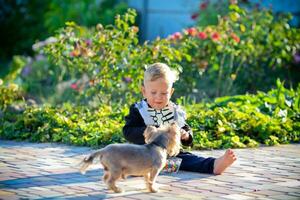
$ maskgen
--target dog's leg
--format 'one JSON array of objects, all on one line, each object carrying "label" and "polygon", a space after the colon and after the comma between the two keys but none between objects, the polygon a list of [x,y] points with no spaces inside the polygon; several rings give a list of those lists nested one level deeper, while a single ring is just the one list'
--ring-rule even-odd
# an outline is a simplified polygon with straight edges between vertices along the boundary
[{"label": "dog's leg", "polygon": [[122,179],[126,180],[125,179],[127,178],[128,174],[127,173],[127,169],[126,168],[122,168],[122,176],[121,174]]},{"label": "dog's leg", "polygon": [[149,191],[154,193],[157,192],[158,192],[158,188],[155,183],[156,181],[156,179],[158,175],[160,170],[156,169],[152,169],[150,173],[149,180]]},{"label": "dog's leg", "polygon": [[145,181],[146,186],[149,191],[151,191],[152,187],[152,182],[150,182],[150,173],[148,173],[144,175]]},{"label": "dog's leg", "polygon": [[110,189],[117,193],[121,193],[122,191],[122,189],[116,186],[116,181],[121,178],[122,174],[122,171],[120,170],[113,170],[115,171],[110,171],[110,175],[106,183],[109,189]]},{"label": "dog's leg", "polygon": [[108,180],[110,175],[109,171],[105,170],[104,171],[103,179],[104,183],[108,184],[107,183]]}]

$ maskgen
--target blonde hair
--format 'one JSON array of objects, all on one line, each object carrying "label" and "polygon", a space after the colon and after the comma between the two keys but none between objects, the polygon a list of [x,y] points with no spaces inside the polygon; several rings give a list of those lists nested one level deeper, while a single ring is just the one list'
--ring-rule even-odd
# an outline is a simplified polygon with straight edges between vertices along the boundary
[{"label": "blonde hair", "polygon": [[146,81],[154,81],[160,78],[167,80],[167,82],[171,85],[176,81],[178,80],[178,73],[167,65],[163,63],[155,63],[147,67],[144,73],[144,86]]}]

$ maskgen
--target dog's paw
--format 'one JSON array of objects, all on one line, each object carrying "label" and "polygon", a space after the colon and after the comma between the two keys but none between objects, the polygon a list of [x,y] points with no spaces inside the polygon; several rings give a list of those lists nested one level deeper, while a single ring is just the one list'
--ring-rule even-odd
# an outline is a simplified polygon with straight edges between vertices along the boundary
[{"label": "dog's paw", "polygon": [[113,191],[116,193],[123,193],[124,191],[120,188],[116,187],[118,188],[114,188]]},{"label": "dog's paw", "polygon": [[149,188],[150,190],[150,192],[155,193],[157,193],[159,191],[158,188],[159,187],[153,186]]}]

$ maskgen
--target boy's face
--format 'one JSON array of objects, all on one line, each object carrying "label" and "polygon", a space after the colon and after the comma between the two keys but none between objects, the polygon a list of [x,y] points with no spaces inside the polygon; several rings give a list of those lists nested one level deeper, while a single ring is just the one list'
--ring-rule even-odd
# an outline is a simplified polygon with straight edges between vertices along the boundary
[{"label": "boy's face", "polygon": [[172,95],[174,90],[170,84],[163,78],[160,78],[154,81],[146,81],[143,86],[142,89],[143,96],[147,99],[147,102],[152,108],[157,109],[162,109],[167,106]]}]

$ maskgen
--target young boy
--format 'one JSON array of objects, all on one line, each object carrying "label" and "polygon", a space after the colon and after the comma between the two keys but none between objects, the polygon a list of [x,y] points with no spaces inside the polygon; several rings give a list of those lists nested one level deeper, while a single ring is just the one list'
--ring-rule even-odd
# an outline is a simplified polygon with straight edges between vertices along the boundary
[{"label": "young boy", "polygon": [[[174,91],[173,84],[177,79],[177,74],[169,68],[166,64],[160,63],[155,63],[147,68],[144,74],[144,82],[142,88],[142,93],[145,99],[132,105],[131,106],[129,115],[125,117],[126,124],[123,128],[123,134],[128,141],[137,144],[145,144],[143,133],[147,125],[153,125],[158,127],[162,125],[171,123],[175,121],[181,128],[181,139],[182,145],[188,146],[192,145],[193,138],[192,131],[185,121],[185,112],[177,105],[170,101],[171,96]],[[180,170],[204,173],[216,174],[216,175],[220,174],[236,160],[236,157],[233,151],[229,149],[225,153],[224,155],[218,158],[205,158],[186,152],[181,151],[177,156],[182,159]]]}]

